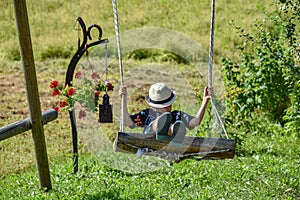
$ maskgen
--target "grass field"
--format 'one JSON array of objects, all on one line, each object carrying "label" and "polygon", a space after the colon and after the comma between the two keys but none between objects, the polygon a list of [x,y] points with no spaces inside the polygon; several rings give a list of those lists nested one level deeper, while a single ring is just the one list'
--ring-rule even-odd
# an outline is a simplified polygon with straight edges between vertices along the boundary
[{"label": "grass field", "polygon": [[[75,176],[72,172],[72,142],[70,124],[67,113],[61,112],[57,120],[44,126],[50,167],[53,190],[47,193],[39,189],[31,132],[27,132],[0,142],[0,199],[6,199],[300,199],[299,168],[300,141],[296,134],[285,136],[280,126],[269,127],[269,133],[264,133],[257,129],[255,133],[249,133],[241,145],[237,146],[235,158],[231,160],[209,161],[186,161],[170,166],[168,162],[150,157],[138,158],[134,155],[129,155],[112,152],[111,139],[119,129],[118,121],[120,100],[117,95],[119,80],[117,59],[112,59],[109,77],[114,83],[116,87],[111,99],[114,106],[115,123],[108,125],[98,125],[96,116],[91,114],[90,118],[78,122],[78,126],[82,128],[79,133],[79,172]],[[87,24],[98,23],[104,31],[103,37],[114,39],[114,27],[112,6],[110,1],[58,1],[38,1],[28,0],[27,4],[37,73],[42,111],[51,108],[57,103],[57,99],[52,97],[49,82],[55,79],[63,83],[69,62],[76,49],[78,35],[74,29],[77,17],[81,16]],[[149,1],[124,0],[118,1],[120,32],[134,31],[138,28],[145,28],[155,27],[178,32],[194,41],[207,53],[209,46],[210,11],[210,1],[186,1],[153,0]],[[160,54],[144,60],[133,59],[135,53],[129,52],[124,57],[125,82],[130,88],[130,110],[135,111],[146,106],[141,97],[148,93],[144,87],[151,81],[165,80],[178,90],[180,101],[176,106],[194,114],[197,110],[202,94],[202,89],[206,82],[206,76],[202,77],[202,69],[206,70],[206,62],[203,68],[197,63],[193,66],[186,64],[179,64],[174,60],[164,59],[165,54]],[[0,0],[0,44],[0,127],[28,117],[28,107],[21,63],[12,1]],[[215,53],[214,61],[216,68],[214,74],[217,78],[214,83],[218,86],[215,93],[222,95],[222,79],[217,68],[221,56],[237,57],[234,47],[240,42],[234,28],[230,25],[231,21],[247,30],[251,30],[251,26],[255,21],[263,18],[262,12],[274,1],[225,0],[216,2]],[[198,134],[206,128],[210,117],[206,114],[203,127],[188,134]],[[137,41],[133,36],[132,41],[136,44],[144,43]],[[91,54],[93,59],[98,60],[97,54]],[[103,49],[97,48],[95,52],[103,52]],[[103,66],[99,66],[98,71],[103,72]],[[184,49],[188,43],[179,45]],[[100,62],[104,61],[100,54]],[[176,80],[171,79],[176,75]],[[184,89],[187,82],[188,88]]]}]

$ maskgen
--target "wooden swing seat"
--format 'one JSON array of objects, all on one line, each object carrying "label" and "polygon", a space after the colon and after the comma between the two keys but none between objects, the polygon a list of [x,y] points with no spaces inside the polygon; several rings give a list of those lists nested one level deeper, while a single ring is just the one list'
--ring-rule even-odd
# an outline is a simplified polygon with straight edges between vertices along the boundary
[{"label": "wooden swing seat", "polygon": [[131,133],[119,132],[115,140],[114,145],[114,151],[119,152],[137,154],[142,153],[142,155],[150,155],[173,161],[178,162],[187,159],[193,159],[197,160],[208,159],[230,159],[234,158],[236,142],[234,139],[214,138],[207,138],[186,136],[184,140],[180,146],[176,147],[171,145],[169,140],[160,141],[156,140],[155,134],[149,134]]}]

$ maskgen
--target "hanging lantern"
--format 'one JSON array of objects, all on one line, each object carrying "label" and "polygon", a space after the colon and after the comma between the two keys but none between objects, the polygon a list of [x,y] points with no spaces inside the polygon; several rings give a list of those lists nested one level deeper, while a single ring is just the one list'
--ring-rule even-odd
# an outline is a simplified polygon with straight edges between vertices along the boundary
[{"label": "hanging lantern", "polygon": [[112,106],[109,102],[109,98],[108,94],[106,94],[102,97],[103,99],[102,105],[101,103],[99,106],[99,118],[98,122],[101,123],[112,123],[113,121]]}]

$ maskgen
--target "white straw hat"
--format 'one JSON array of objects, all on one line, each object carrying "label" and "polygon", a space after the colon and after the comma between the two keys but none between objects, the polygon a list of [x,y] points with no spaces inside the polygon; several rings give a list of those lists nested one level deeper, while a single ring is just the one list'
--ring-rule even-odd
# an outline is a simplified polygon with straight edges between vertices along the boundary
[{"label": "white straw hat", "polygon": [[169,106],[174,102],[176,98],[176,94],[169,88],[167,86],[165,83],[156,83],[152,85],[149,90],[149,93],[145,99],[147,103],[151,106],[155,108],[163,108]]}]

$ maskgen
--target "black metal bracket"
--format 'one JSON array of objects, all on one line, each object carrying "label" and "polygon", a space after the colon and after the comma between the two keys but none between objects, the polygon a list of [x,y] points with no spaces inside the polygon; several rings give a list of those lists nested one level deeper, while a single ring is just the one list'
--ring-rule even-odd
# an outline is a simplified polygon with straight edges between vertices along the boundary
[{"label": "black metal bracket", "polygon": [[[95,24],[90,25],[87,30],[85,24],[81,17],[78,17],[77,20],[79,23],[80,24],[83,35],[83,40],[80,44],[80,38],[78,41],[78,49],[74,56],[72,58],[69,64],[66,76],[65,83],[67,85],[72,86],[72,81],[74,76],[74,72],[77,65],[77,64],[86,50],[90,47],[102,44],[108,43],[108,39],[101,39],[102,37],[102,29],[99,25]],[[88,44],[88,40],[90,40],[92,41],[91,32],[92,28],[96,28],[98,30],[99,34],[97,40],[92,42]]]},{"label": "black metal bracket", "polygon": [[[79,61],[84,53],[86,52],[89,47],[96,46],[96,45],[108,43],[108,39],[102,39],[102,29],[99,25],[95,24],[90,25],[87,29],[84,22],[81,17],[78,17],[77,20],[80,25],[82,31],[83,37],[82,43],[79,38],[78,41],[78,49],[77,51],[72,58],[69,64],[66,75],[65,81],[65,85],[72,86],[72,83],[76,66]],[[70,110],[69,113],[72,131],[73,151],[73,161],[74,173],[78,173],[78,148],[77,131],[74,110]],[[95,27],[97,29],[99,34],[97,40],[93,41],[91,34],[91,30]],[[90,39],[91,43],[87,43]]]}]

